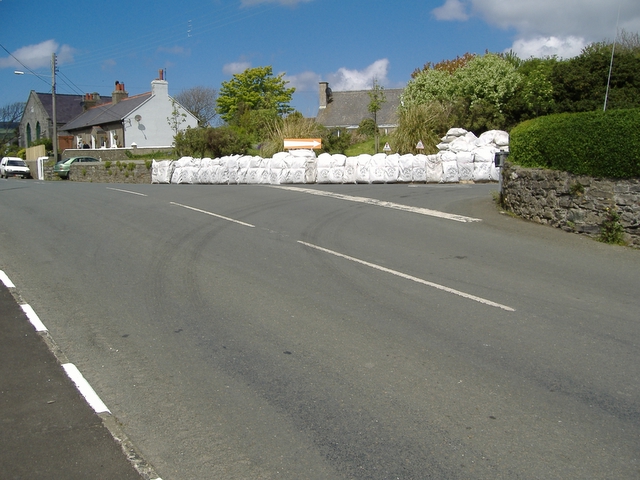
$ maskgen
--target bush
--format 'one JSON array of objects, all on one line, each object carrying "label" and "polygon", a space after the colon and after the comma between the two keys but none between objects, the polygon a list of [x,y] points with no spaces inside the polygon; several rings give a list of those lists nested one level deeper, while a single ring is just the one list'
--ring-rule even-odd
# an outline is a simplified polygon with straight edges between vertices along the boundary
[{"label": "bush", "polygon": [[627,110],[612,110],[605,112],[588,112],[552,115],[531,120],[521,123],[510,132],[510,161],[525,167],[549,168],[592,177],[625,178],[640,177],[640,108]]}]

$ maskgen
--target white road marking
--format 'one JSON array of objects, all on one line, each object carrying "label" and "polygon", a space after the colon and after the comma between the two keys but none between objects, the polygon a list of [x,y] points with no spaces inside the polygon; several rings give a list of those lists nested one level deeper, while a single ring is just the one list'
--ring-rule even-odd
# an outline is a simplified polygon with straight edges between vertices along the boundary
[{"label": "white road marking", "polygon": [[337,193],[305,188],[286,186],[273,186],[273,188],[278,188],[303,193],[340,199],[355,202],[384,207],[403,211],[413,213],[431,216],[465,223],[482,221],[481,219],[459,215],[446,213],[440,211],[417,207],[413,207],[395,203],[364,197],[351,196]]},{"label": "white road marking", "polygon": [[110,410],[109,410],[93,389],[74,364],[70,363],[67,363],[62,365],[62,366],[69,377],[73,382],[89,404],[97,414],[103,413],[107,413],[111,414]]},{"label": "white road marking", "polygon": [[193,207],[173,202],[170,202],[170,204],[178,206],[195,211],[219,218],[225,220],[245,226],[255,228],[255,226],[244,222],[227,217],[203,210]]},{"label": "white road marking", "polygon": [[364,265],[408,280],[428,286],[465,298],[490,306],[496,307],[511,312],[516,311],[513,308],[479,297],[457,290],[435,283],[428,281],[400,272],[353,257],[302,241],[297,242],[301,244],[320,251]]},{"label": "white road marking", "polygon": [[106,187],[107,189],[122,192],[146,197],[148,195],[137,192],[121,189],[115,188],[110,187]]},{"label": "white road marking", "polygon": [[9,278],[4,271],[0,270],[0,279],[7,288],[15,288],[15,286],[11,280]]},{"label": "white road marking", "polygon": [[30,305],[26,304],[21,304],[20,306],[28,318],[31,323],[37,332],[47,331],[47,329],[33,309]]}]

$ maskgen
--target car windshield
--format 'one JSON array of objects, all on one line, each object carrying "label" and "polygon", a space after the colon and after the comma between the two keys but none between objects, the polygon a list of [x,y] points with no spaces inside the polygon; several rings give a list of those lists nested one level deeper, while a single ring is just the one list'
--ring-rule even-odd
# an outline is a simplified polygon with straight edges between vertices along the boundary
[{"label": "car windshield", "polygon": [[20,160],[9,160],[8,163],[8,165],[13,166],[20,166],[25,167],[26,165],[26,163],[24,161]]}]

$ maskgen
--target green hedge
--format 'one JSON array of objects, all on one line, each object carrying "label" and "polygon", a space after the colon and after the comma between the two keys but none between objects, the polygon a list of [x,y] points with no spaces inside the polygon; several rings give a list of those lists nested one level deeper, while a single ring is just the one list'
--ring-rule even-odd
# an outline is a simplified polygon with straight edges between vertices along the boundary
[{"label": "green hedge", "polygon": [[627,178],[640,177],[640,109],[602,111],[552,115],[541,117],[521,123],[510,132],[510,152],[509,161],[525,167],[549,168],[592,177]]}]

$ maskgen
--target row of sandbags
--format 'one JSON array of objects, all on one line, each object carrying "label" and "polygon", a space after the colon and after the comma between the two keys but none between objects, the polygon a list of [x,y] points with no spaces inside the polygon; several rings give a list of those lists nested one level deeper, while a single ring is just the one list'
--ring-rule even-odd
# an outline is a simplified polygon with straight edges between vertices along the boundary
[{"label": "row of sandbags", "polygon": [[462,129],[451,129],[438,146],[440,151],[434,155],[364,154],[353,157],[337,154],[322,153],[318,157],[313,150],[295,150],[277,153],[271,158],[235,155],[215,159],[184,157],[176,161],[153,161],[152,174],[152,183],[195,184],[299,184],[326,183],[336,184],[351,183],[388,183],[409,182],[432,183],[481,182],[499,181],[499,173],[494,164],[494,153],[508,148],[508,133],[500,131],[487,132],[479,137]]}]

